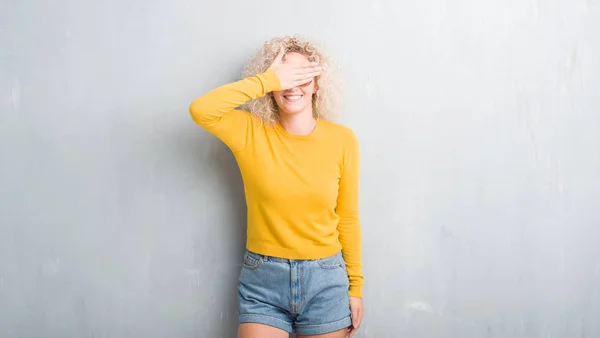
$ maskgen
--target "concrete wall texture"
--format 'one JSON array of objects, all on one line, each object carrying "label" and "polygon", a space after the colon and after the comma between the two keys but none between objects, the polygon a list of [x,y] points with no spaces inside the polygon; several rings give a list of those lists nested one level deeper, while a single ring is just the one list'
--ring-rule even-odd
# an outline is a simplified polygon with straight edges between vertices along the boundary
[{"label": "concrete wall texture", "polygon": [[242,183],[237,165],[227,148],[193,123],[187,111],[190,101],[215,86],[239,79],[239,73],[256,48],[272,36],[298,33],[318,40],[337,60],[344,74],[345,108],[340,121],[356,130],[362,149],[361,205],[364,240],[366,318],[357,337],[466,338],[600,337],[600,1],[584,0],[266,1],[119,0],[79,1],[4,0],[0,7],[0,338],[234,337],[237,328],[236,285],[243,252],[245,211]]}]

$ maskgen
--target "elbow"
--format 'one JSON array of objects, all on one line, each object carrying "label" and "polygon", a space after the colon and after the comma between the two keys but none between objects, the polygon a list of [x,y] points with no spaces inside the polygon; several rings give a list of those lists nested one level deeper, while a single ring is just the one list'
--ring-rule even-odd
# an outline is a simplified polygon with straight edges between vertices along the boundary
[{"label": "elbow", "polygon": [[210,119],[211,114],[208,105],[205,104],[201,98],[199,98],[191,103],[189,107],[189,113],[193,121],[200,126],[204,126],[208,124]]},{"label": "elbow", "polygon": [[201,120],[201,116],[205,114],[205,108],[201,101],[199,100],[195,100],[190,104],[189,108],[189,112],[192,119],[197,123]]},{"label": "elbow", "polygon": [[348,213],[344,213],[340,215],[338,223],[338,228],[342,230],[355,230],[360,227],[360,219],[358,213],[359,212],[350,212]]}]

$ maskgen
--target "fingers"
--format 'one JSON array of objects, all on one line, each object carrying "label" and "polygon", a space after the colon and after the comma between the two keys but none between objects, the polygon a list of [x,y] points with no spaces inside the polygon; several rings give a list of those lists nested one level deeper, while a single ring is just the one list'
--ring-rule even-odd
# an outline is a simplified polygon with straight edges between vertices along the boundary
[{"label": "fingers", "polygon": [[356,333],[358,331],[358,327],[351,326],[349,329],[348,334],[348,338],[352,338]]},{"label": "fingers", "polygon": [[313,82],[313,79],[308,79],[310,80],[306,80],[308,81],[298,85],[297,87],[307,87],[309,85]]},{"label": "fingers", "polygon": [[359,327],[360,323],[359,312],[360,314],[359,309],[353,309],[352,314],[352,326],[356,329]]},{"label": "fingers", "polygon": [[362,299],[358,298],[350,297],[350,306],[351,318],[352,322],[348,332],[348,337],[352,338],[359,328],[361,324],[363,316],[364,310],[363,306]]},{"label": "fingers", "polygon": [[361,307],[356,307],[358,308],[352,309],[352,325],[349,332],[348,338],[352,338],[359,328],[360,327],[363,315],[363,312]]},{"label": "fingers", "polygon": [[296,81],[303,81],[314,78],[315,77],[320,75],[320,71],[316,71],[318,72],[304,73],[306,74],[296,75]]},{"label": "fingers", "polygon": [[320,75],[321,71],[321,67],[306,67],[301,70],[297,70],[294,74],[297,79],[302,79],[311,78]]},{"label": "fingers", "polygon": [[285,49],[282,48],[273,62],[271,68],[275,69],[277,75],[281,82],[284,89],[305,85],[309,85],[317,76],[321,75],[322,68],[320,67],[318,62],[300,62],[288,63],[286,60],[285,64],[282,59],[285,53]]},{"label": "fingers", "polygon": [[299,61],[290,61],[289,66],[295,69],[300,69],[308,67],[312,67],[319,66],[319,62],[315,62]]},{"label": "fingers", "polygon": [[356,328],[358,329],[361,325],[363,316],[363,312],[362,308],[359,308],[358,313],[358,318],[355,322]]},{"label": "fingers", "polygon": [[294,82],[295,85],[298,86],[310,83],[315,77],[320,75],[321,73],[321,68],[319,67],[305,67],[302,72],[297,72],[294,77],[295,77]]},{"label": "fingers", "polygon": [[317,64],[307,64],[309,65],[305,65],[293,67],[294,72],[296,73],[300,73],[314,71],[318,71],[322,70],[322,67]]},{"label": "fingers", "polygon": [[309,85],[313,80],[313,78],[307,78],[309,79],[302,80],[298,80],[293,82],[294,86],[297,87],[305,87]]},{"label": "fingers", "polygon": [[298,81],[294,82],[294,87],[305,87],[309,85],[309,84],[313,81],[309,79],[309,80],[302,81]]},{"label": "fingers", "polygon": [[307,67],[301,73],[319,73],[323,70],[322,69],[321,67]]}]

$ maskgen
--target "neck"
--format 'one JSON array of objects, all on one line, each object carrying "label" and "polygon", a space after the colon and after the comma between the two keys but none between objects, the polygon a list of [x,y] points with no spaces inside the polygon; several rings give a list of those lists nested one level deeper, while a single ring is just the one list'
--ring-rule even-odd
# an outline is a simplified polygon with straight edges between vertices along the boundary
[{"label": "neck", "polygon": [[281,125],[288,133],[296,135],[306,135],[312,132],[316,125],[316,119],[312,115],[312,110],[304,112],[297,114],[292,114],[280,113],[279,122]]}]

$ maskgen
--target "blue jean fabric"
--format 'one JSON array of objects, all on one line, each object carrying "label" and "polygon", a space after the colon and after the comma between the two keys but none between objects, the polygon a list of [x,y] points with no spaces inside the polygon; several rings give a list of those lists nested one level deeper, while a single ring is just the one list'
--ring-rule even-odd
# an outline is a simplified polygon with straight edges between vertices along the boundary
[{"label": "blue jean fabric", "polygon": [[259,323],[279,328],[288,332],[295,332],[302,335],[315,335],[327,333],[349,327],[351,323],[351,316],[348,292],[349,282],[344,261],[341,252],[326,258],[311,260],[292,260],[262,255],[247,250],[244,255],[244,262],[240,273],[238,287],[239,311],[239,323]]}]

